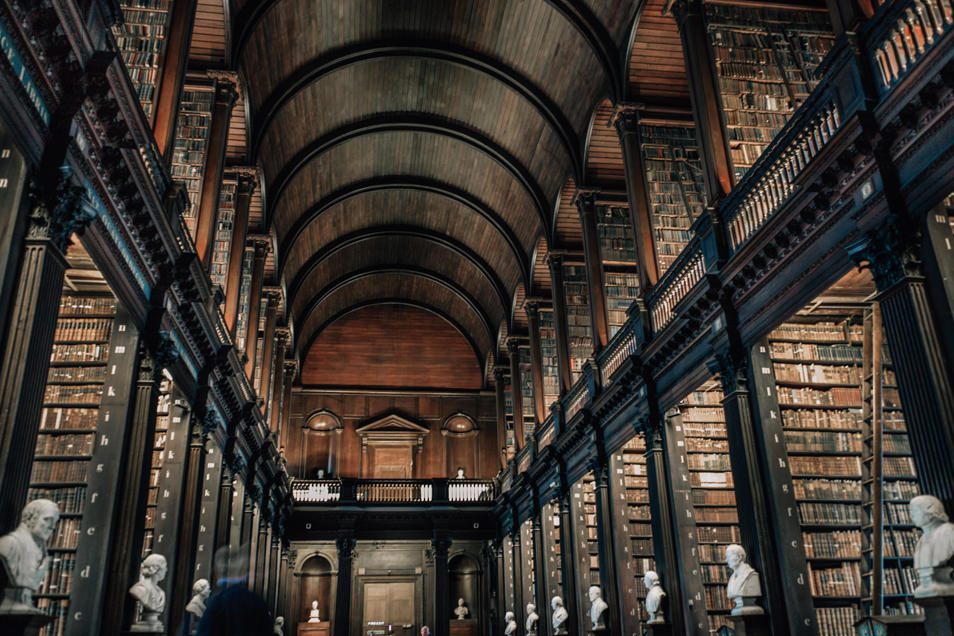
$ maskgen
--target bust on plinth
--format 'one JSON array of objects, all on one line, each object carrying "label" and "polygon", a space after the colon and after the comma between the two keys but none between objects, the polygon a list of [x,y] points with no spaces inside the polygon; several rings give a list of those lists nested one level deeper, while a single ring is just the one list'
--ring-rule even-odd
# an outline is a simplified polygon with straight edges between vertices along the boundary
[{"label": "bust on plinth", "polygon": [[552,617],[552,622],[553,632],[555,636],[563,636],[567,634],[566,625],[568,618],[568,613],[564,606],[563,599],[559,596],[554,596],[551,601]]},{"label": "bust on plinth", "polygon": [[50,561],[47,551],[47,542],[54,532],[59,519],[59,510],[57,504],[47,499],[38,499],[28,503],[23,509],[20,522],[16,529],[0,538],[0,564],[6,573],[6,583],[0,603],[0,613],[28,613],[43,614],[33,604],[32,596],[45,580]]},{"label": "bust on plinth", "polygon": [[606,626],[605,621],[606,613],[608,609],[608,605],[601,597],[601,591],[599,586],[593,585],[588,589],[588,596],[591,604],[590,611],[590,617],[592,625],[592,630],[597,631],[605,630]]},{"label": "bust on plinth", "polygon": [[535,604],[530,603],[526,607],[527,617],[525,624],[526,632],[526,636],[536,636],[539,617],[537,613]]},{"label": "bust on plinth", "polygon": [[462,620],[466,619],[469,615],[469,610],[466,606],[465,602],[463,598],[459,598],[457,607],[455,607],[454,612],[457,620]]},{"label": "bust on plinth", "polygon": [[746,552],[740,545],[732,544],[726,548],[726,563],[733,572],[727,583],[726,593],[728,598],[736,603],[731,611],[731,615],[756,614],[763,614],[764,610],[755,603],[756,599],[761,598],[762,594],[759,573],[746,562]]},{"label": "bust on plinth", "polygon": [[141,617],[130,628],[130,632],[163,632],[164,628],[159,618],[165,607],[165,594],[158,584],[165,578],[167,571],[167,562],[164,556],[157,554],[150,554],[142,562],[140,568],[140,580],[129,589],[129,594],[139,602],[141,609]]},{"label": "bust on plinth", "polygon": [[647,623],[651,625],[656,624],[662,624],[666,622],[663,616],[662,607],[666,594],[661,585],[660,579],[658,575],[655,571],[649,570],[644,574],[644,584],[648,591],[645,603],[646,609],[649,616]]},{"label": "bust on plinth", "polygon": [[308,623],[316,623],[320,622],[320,611],[318,607],[318,601],[314,600],[311,605],[311,609],[309,615]]},{"label": "bust on plinth", "polygon": [[515,634],[517,629],[517,624],[515,620],[514,612],[510,611],[507,611],[504,618],[506,626],[504,632],[505,636],[511,636]]},{"label": "bust on plinth", "polygon": [[954,556],[954,524],[950,523],[941,501],[932,495],[920,495],[912,499],[909,504],[911,519],[922,531],[922,535],[917,542],[914,555],[914,565],[919,577],[919,584],[914,592],[914,596],[920,598],[931,596],[954,596],[954,580],[952,580],[952,556]]}]

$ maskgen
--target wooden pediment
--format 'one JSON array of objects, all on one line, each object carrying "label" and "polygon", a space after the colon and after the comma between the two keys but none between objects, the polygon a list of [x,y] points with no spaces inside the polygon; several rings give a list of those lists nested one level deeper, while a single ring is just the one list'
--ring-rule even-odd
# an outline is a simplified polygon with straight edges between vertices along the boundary
[{"label": "wooden pediment", "polygon": [[357,428],[355,432],[361,438],[362,448],[370,444],[409,444],[416,445],[420,451],[424,438],[431,430],[397,414],[388,414]]}]

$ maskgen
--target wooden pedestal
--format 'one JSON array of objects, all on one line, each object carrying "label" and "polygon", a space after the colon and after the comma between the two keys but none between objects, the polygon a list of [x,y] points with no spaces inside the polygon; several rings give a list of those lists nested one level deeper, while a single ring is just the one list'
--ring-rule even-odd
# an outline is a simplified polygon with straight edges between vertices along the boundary
[{"label": "wooden pedestal", "polygon": [[767,614],[754,614],[732,615],[729,618],[733,621],[735,636],[770,636],[771,633]]},{"label": "wooden pedestal", "polygon": [[6,612],[0,614],[0,634],[15,636],[35,636],[40,633],[41,629],[53,621],[52,617],[42,613],[26,612]]},{"label": "wooden pedestal", "polygon": [[646,632],[647,636],[672,636],[672,625],[664,623],[662,624],[646,624]]},{"label": "wooden pedestal", "polygon": [[315,623],[303,622],[298,623],[298,636],[330,636],[330,622],[325,621]]},{"label": "wooden pedestal", "polygon": [[914,601],[925,609],[925,616],[924,627],[925,633],[931,636],[952,636],[952,626],[954,626],[954,596],[941,596],[926,598],[915,598]]},{"label": "wooden pedestal", "polygon": [[477,627],[476,620],[472,619],[456,620],[450,620],[449,636],[477,636]]}]

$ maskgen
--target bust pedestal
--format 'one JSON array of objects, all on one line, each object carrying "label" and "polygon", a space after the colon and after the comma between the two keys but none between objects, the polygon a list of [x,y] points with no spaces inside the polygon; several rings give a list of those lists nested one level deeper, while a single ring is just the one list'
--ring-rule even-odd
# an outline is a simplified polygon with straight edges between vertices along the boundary
[{"label": "bust pedestal", "polygon": [[454,619],[450,621],[449,636],[477,636],[477,621],[474,619],[464,619],[460,620]]},{"label": "bust pedestal", "polygon": [[322,621],[318,622],[302,622],[298,623],[298,628],[297,632],[298,636],[330,636],[330,621]]},{"label": "bust pedestal", "polygon": [[599,627],[597,628],[591,628],[586,632],[591,636],[609,636],[610,633],[608,627]]},{"label": "bust pedestal", "polygon": [[645,633],[648,636],[673,636],[671,625],[667,623],[646,623],[646,629]]},{"label": "bust pedestal", "polygon": [[0,612],[0,634],[15,636],[35,636],[39,634],[41,629],[51,623],[53,618],[37,610],[31,611],[6,611]]},{"label": "bust pedestal", "polygon": [[770,636],[771,633],[767,614],[763,613],[753,613],[731,614],[729,617],[733,623],[736,636]]},{"label": "bust pedestal", "polygon": [[914,601],[925,609],[924,631],[931,636],[954,636],[954,594],[945,596],[915,597]]}]

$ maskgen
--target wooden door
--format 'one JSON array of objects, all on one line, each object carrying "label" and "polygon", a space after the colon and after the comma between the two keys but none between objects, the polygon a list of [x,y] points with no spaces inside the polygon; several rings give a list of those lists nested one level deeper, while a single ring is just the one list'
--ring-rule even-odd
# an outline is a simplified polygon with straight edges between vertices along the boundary
[{"label": "wooden door", "polygon": [[387,634],[389,625],[393,634],[400,636],[412,636],[416,634],[417,622],[414,613],[414,581],[402,581],[398,582],[374,583],[368,582],[364,584],[364,604],[361,627],[361,636],[383,636]]},{"label": "wooden door", "polygon": [[376,479],[408,479],[413,477],[412,454],[412,448],[408,446],[382,446],[373,447],[371,478]]}]

